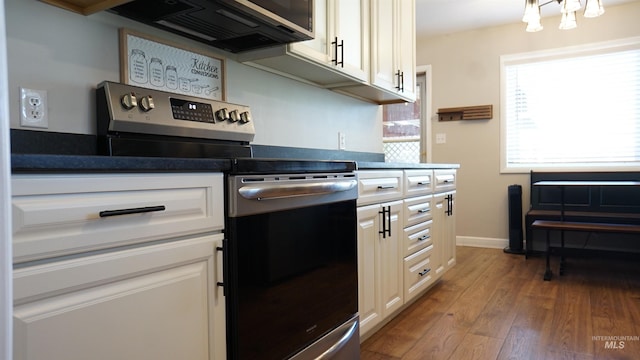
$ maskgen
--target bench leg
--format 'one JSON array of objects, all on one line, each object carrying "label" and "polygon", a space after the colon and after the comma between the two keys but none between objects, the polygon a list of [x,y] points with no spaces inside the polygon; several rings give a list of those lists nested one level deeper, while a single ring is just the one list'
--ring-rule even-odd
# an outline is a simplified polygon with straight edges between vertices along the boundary
[{"label": "bench leg", "polygon": [[552,277],[552,273],[550,265],[550,232],[548,229],[546,232],[546,269],[543,277],[544,281],[550,281]]},{"label": "bench leg", "polygon": [[562,275],[564,274],[565,266],[565,260],[564,251],[565,241],[564,232],[565,231],[561,230],[561,254],[559,270],[559,274]]}]

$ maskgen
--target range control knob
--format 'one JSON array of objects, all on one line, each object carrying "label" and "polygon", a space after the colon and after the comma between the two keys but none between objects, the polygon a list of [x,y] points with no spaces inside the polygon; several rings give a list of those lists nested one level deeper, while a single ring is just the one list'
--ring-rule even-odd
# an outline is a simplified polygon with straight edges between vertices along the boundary
[{"label": "range control knob", "polygon": [[215,112],[215,116],[217,121],[224,121],[229,119],[229,113],[227,109],[225,108],[223,108]]},{"label": "range control knob", "polygon": [[130,92],[122,97],[121,102],[122,105],[125,109],[130,110],[136,107],[137,107],[137,100],[136,96],[134,92]]},{"label": "range control knob", "polygon": [[251,121],[252,120],[249,111],[245,111],[240,114],[240,121],[243,123],[247,123]]},{"label": "range control knob", "polygon": [[142,98],[140,102],[140,106],[143,111],[147,112],[155,108],[155,105],[153,99],[151,95],[150,95]]},{"label": "range control knob", "polygon": [[240,118],[239,115],[238,110],[232,110],[229,114],[229,118],[231,122],[236,122],[241,119]]}]

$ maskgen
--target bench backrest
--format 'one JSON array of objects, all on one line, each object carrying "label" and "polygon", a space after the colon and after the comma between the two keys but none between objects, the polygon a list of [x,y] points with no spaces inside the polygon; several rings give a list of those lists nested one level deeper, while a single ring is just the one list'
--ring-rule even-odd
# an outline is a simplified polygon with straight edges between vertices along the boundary
[{"label": "bench backrest", "polygon": [[[640,187],[636,186],[583,186],[579,187],[567,187],[565,191],[565,211],[579,211],[625,213],[640,213]],[[533,186],[532,184],[539,181],[564,180],[571,181],[579,180],[596,181],[640,181],[640,172],[531,172],[530,208],[537,210],[560,210],[560,189],[552,186]]]}]

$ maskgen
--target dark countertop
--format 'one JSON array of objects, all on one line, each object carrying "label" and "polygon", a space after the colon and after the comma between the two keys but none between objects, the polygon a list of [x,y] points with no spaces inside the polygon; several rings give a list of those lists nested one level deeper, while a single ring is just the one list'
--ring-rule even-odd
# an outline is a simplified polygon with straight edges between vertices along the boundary
[{"label": "dark countertop", "polygon": [[13,173],[49,173],[72,172],[76,173],[83,172],[107,173],[122,172],[136,172],[140,171],[149,172],[217,172],[229,170],[231,164],[229,160],[221,159],[166,158],[102,156],[94,155],[61,155],[39,154],[11,154],[11,167]]},{"label": "dark countertop", "polygon": [[[49,172],[53,173],[68,172],[93,172],[97,173],[128,172],[220,172],[230,170],[232,161],[225,159],[168,158],[145,157],[84,155],[21,154],[11,154],[11,167],[13,173],[38,173]],[[409,163],[361,162],[356,162],[357,170],[366,170],[441,169],[459,168],[459,164],[437,164],[425,163],[421,164]]]},{"label": "dark countertop", "polygon": [[397,163],[375,162],[363,162],[357,161],[357,170],[393,170],[416,169],[457,169],[461,166],[458,164],[451,164],[429,163]]},{"label": "dark countertop", "polygon": [[[13,173],[56,172],[186,172],[216,172],[230,170],[231,162],[225,159],[179,158],[107,156],[96,155],[96,136],[92,135],[61,133],[11,129],[11,164]],[[253,157],[264,159],[272,158],[293,160],[354,161],[357,169],[364,170],[385,169],[389,170],[416,169],[444,169],[459,168],[459,164],[437,164],[391,163],[384,162],[384,154],[335,150],[326,150],[260,145],[252,144]]]}]

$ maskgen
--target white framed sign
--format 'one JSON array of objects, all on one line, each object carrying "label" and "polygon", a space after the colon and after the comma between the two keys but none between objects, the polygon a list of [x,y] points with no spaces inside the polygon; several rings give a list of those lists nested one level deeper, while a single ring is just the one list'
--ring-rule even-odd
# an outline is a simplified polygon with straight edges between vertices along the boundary
[{"label": "white framed sign", "polygon": [[120,33],[120,74],[122,83],[158,90],[222,101],[226,101],[225,86],[225,66],[224,59],[200,50],[189,49],[179,45],[121,28]]}]

